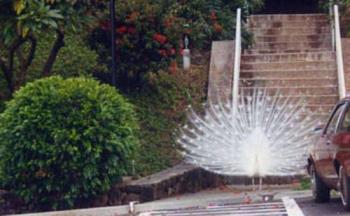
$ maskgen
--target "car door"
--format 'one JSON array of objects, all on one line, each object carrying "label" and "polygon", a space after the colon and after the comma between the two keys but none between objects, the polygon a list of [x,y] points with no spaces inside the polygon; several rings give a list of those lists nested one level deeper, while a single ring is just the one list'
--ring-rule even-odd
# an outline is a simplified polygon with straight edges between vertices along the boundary
[{"label": "car door", "polygon": [[[350,156],[349,147],[350,149],[350,104],[348,101],[347,103],[343,113],[340,118],[338,127],[336,132],[332,140],[329,150],[330,157],[333,161],[337,160],[343,165],[344,162],[349,160]],[[336,170],[333,171],[336,172]]]},{"label": "car door", "polygon": [[328,122],[321,135],[321,136],[316,145],[315,154],[316,169],[319,175],[325,180],[332,179],[334,176],[334,167],[333,162],[330,158],[330,146],[333,138],[337,130],[339,120],[345,105],[344,103],[339,103],[335,108],[332,113],[331,117]]}]

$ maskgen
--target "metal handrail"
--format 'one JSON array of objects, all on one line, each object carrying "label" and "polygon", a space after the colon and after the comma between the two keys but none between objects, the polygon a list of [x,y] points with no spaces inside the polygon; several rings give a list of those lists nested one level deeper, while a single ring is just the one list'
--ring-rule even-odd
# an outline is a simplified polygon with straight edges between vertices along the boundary
[{"label": "metal handrail", "polygon": [[329,1],[329,17],[331,18],[330,20],[331,36],[331,40],[332,50],[335,51],[335,34],[334,19],[333,20],[334,16],[334,12],[331,1]]},{"label": "metal handrail", "polygon": [[234,66],[233,76],[232,95],[232,102],[233,106],[237,106],[238,101],[239,89],[240,66],[241,56],[241,47],[242,49],[241,41],[242,43],[241,34],[241,9],[239,8],[237,9],[236,22],[236,26],[235,45]]},{"label": "metal handrail", "polygon": [[341,39],[340,27],[339,16],[339,10],[338,5],[334,5],[333,9],[334,19],[334,37],[336,56],[337,65],[338,83],[339,97],[343,99],[346,95],[345,81],[344,70],[343,57]]}]

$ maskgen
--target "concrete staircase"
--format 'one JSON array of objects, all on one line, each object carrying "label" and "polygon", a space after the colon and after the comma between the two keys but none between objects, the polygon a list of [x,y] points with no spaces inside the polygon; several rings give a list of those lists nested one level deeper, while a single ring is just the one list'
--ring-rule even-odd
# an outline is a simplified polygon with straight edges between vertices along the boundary
[{"label": "concrete staircase", "polygon": [[244,51],[241,61],[240,87],[243,92],[250,91],[256,88],[267,89],[272,96],[278,89],[282,93],[297,98],[303,98],[307,106],[311,111],[316,112],[323,119],[330,114],[329,112],[338,100],[337,78],[335,53],[332,51],[331,42],[331,30],[327,15],[319,14],[299,14],[294,15],[253,15],[248,18],[248,27],[254,35],[254,43],[251,48]]}]

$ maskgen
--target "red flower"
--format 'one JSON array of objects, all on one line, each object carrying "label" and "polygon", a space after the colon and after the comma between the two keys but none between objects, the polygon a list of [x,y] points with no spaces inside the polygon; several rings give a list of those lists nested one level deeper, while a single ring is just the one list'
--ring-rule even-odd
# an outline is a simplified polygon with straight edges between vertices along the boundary
[{"label": "red flower", "polygon": [[216,22],[215,24],[214,22],[214,30],[217,32],[222,32],[223,28],[221,25]]},{"label": "red flower", "polygon": [[126,26],[120,26],[122,27],[117,28],[117,32],[121,34],[127,33],[128,29]]},{"label": "red flower", "polygon": [[190,35],[192,32],[192,30],[188,28],[184,30],[184,33]]},{"label": "red flower", "polygon": [[163,25],[164,23],[164,27],[168,28],[172,26],[175,18],[174,17],[170,17],[165,19]]},{"label": "red flower", "polygon": [[110,21],[101,21],[100,24],[99,24],[102,30],[106,31],[111,29],[111,25]]},{"label": "red flower", "polygon": [[135,34],[136,32],[136,28],[132,27],[129,27],[127,30],[128,33],[131,34]]},{"label": "red flower", "polygon": [[134,21],[139,17],[140,13],[136,11],[134,11],[127,17],[127,21],[129,22],[133,22]]},{"label": "red flower", "polygon": [[167,37],[159,33],[157,33],[153,35],[153,40],[154,40],[160,43],[160,44],[164,44],[167,40]]},{"label": "red flower", "polygon": [[214,21],[217,20],[217,16],[215,11],[211,11],[210,14],[210,19]]},{"label": "red flower", "polygon": [[164,26],[167,28],[169,28],[171,25],[172,24],[169,19],[166,19],[164,22]]},{"label": "red flower", "polygon": [[172,74],[175,74],[177,70],[177,62],[176,61],[172,61],[170,64],[169,68],[169,72]]},{"label": "red flower", "polygon": [[184,49],[180,49],[179,52],[179,53],[182,57],[184,54]]},{"label": "red flower", "polygon": [[160,55],[164,57],[167,57],[167,51],[164,49],[160,49],[159,52]]},{"label": "red flower", "polygon": [[168,50],[168,55],[172,56],[176,54],[176,50],[173,48],[172,48]]}]

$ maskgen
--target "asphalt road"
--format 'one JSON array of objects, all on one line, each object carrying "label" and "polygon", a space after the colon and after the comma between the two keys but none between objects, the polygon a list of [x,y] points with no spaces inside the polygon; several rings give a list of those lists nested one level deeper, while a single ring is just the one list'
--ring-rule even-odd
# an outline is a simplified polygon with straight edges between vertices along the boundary
[{"label": "asphalt road", "polygon": [[305,198],[297,198],[296,200],[299,206],[302,210],[304,212],[305,216],[334,216],[332,215],[339,216],[337,215],[344,216],[350,216],[350,212],[346,212],[342,206],[340,198],[332,198],[330,202],[328,203],[319,204],[315,203],[311,197],[307,197]]}]

